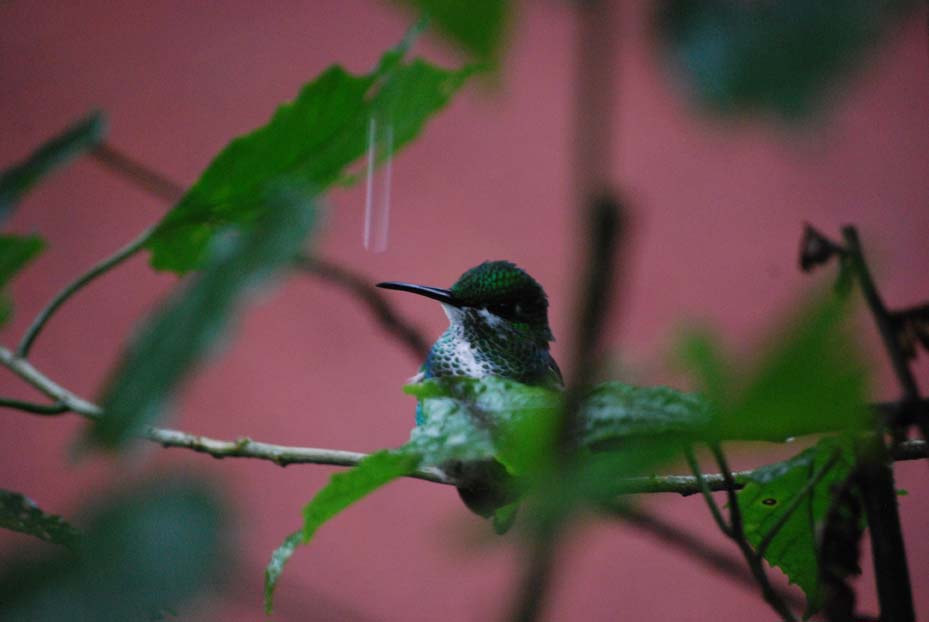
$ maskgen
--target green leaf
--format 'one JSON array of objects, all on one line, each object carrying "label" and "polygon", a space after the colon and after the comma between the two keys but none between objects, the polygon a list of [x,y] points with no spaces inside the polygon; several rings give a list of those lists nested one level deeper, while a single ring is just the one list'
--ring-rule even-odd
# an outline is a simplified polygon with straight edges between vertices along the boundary
[{"label": "green leaf", "polygon": [[334,474],[328,483],[303,510],[304,522],[302,536],[304,544],[311,539],[320,526],[347,507],[384,485],[415,470],[420,463],[420,456],[402,451],[381,451],[370,455],[351,470]]},{"label": "green leaf", "polygon": [[584,397],[582,412],[584,423],[583,445],[594,447],[638,436],[656,436],[685,434],[698,432],[710,423],[710,406],[706,399],[697,394],[683,392],[664,386],[640,387],[614,382],[609,382],[597,386]]},{"label": "green leaf", "polygon": [[465,2],[442,0],[397,0],[400,4],[408,6],[426,15],[434,27],[445,36],[478,58],[487,61],[494,61],[499,55],[513,11],[512,3],[507,0],[471,0]]},{"label": "green leaf", "polygon": [[[821,432],[859,429],[867,420],[867,373],[849,328],[847,305],[834,297],[820,297],[805,305],[786,324],[776,331],[759,360],[753,365],[735,361],[723,362],[715,354],[704,359],[690,356],[688,361],[699,378],[713,378],[714,387],[706,393],[716,416],[713,432],[718,438],[782,441],[789,437]],[[683,351],[707,350],[704,336],[684,344]]]},{"label": "green leaf", "polygon": [[21,494],[0,489],[0,527],[34,536],[44,541],[62,545],[71,548],[75,546],[79,537],[79,532],[72,526],[58,516],[45,513],[31,500]]},{"label": "green leaf", "polygon": [[119,365],[114,377],[102,399],[104,415],[91,430],[91,442],[109,448],[117,447],[159,416],[184,379],[209,352],[226,329],[241,302],[250,291],[290,264],[301,248],[315,217],[315,209],[310,193],[297,187],[286,186],[270,193],[267,197],[265,215],[247,232],[239,234],[232,232],[213,241],[210,260],[205,269],[144,322]]},{"label": "green leaf", "polygon": [[402,451],[382,451],[371,454],[352,469],[332,475],[328,484],[303,508],[304,524],[302,530],[287,537],[284,542],[273,554],[265,574],[265,609],[269,615],[273,608],[273,594],[284,566],[299,545],[308,543],[323,524],[348,507],[391,481],[413,472],[420,464],[420,456]]},{"label": "green leaf", "polygon": [[0,173],[0,220],[6,215],[38,181],[76,156],[90,149],[100,143],[105,133],[105,122],[101,113],[94,112],[44,144],[23,161]]},{"label": "green leaf", "polygon": [[118,495],[92,516],[76,550],[38,559],[34,553],[6,567],[0,579],[0,619],[11,621],[50,622],[62,620],[103,622],[150,619],[152,615],[186,601],[204,588],[218,582],[226,571],[227,543],[223,508],[202,485],[174,481],[145,486],[130,495]]},{"label": "green leaf", "polygon": [[45,241],[37,235],[24,236],[0,234],[0,288],[5,287],[15,274],[21,270],[39,254],[45,249]]},{"label": "green leaf", "polygon": [[891,27],[919,3],[914,0],[783,0],[775,2],[665,0],[660,3],[657,21],[658,35],[670,64],[682,77],[702,104],[722,113],[772,112],[787,118],[809,115],[827,101],[829,92],[841,78],[863,64],[867,54],[886,34]]},{"label": "green leaf", "polygon": [[160,223],[147,245],[152,252],[152,264],[155,269],[184,272],[201,267],[209,241],[228,226],[248,227],[268,208],[262,199],[269,187],[281,179],[308,184],[321,193],[334,184],[346,178],[346,168],[366,152],[371,119],[383,126],[392,126],[392,141],[377,153],[381,160],[401,148],[416,136],[430,117],[444,107],[455,92],[472,73],[473,69],[443,70],[419,59],[407,62],[402,58],[407,42],[385,54],[373,72],[363,75],[352,75],[339,66],[332,66],[304,87],[293,102],[282,105],[265,126],[233,140],[211,163],[197,181]]},{"label": "green leaf", "polygon": [[16,273],[22,269],[45,249],[45,241],[37,235],[26,236],[8,235],[0,234],[0,327],[8,320],[12,312],[12,304],[3,290]]},{"label": "green leaf", "polygon": [[[406,392],[425,397],[422,401],[423,423],[412,430],[410,440],[403,448],[421,455],[425,465],[440,465],[448,461],[477,460],[500,457],[514,473],[522,470],[518,464],[533,460],[529,457],[544,447],[548,449],[545,428],[552,426],[551,419],[560,406],[561,393],[547,388],[526,385],[498,377],[487,377],[479,380],[467,378],[434,379],[406,387]],[[523,422],[543,422],[550,423],[526,427]]]},{"label": "green leaf", "polygon": [[837,454],[839,459],[813,488],[808,496],[791,514],[766,550],[764,557],[769,564],[779,567],[793,583],[802,588],[807,597],[807,617],[821,608],[823,598],[817,562],[817,531],[830,509],[833,497],[832,489],[845,480],[854,467],[854,455],[850,441],[834,437],[828,437],[819,441],[816,445],[785,461],[762,467],[753,471],[749,482],[738,494],[746,537],[756,549],[771,528],[784,513],[791,501],[811,479],[813,475]]},{"label": "green leaf", "polygon": [[[420,466],[443,466],[449,463],[498,459],[512,475],[536,477],[550,465],[556,419],[562,405],[562,392],[490,376],[478,380],[467,378],[433,379],[405,386],[404,391],[421,399],[423,422],[412,430],[410,440],[399,449],[374,453],[353,469],[335,475],[304,509],[304,531],[293,534],[274,552],[266,571],[265,594],[266,609],[270,612],[274,590],[284,566],[299,544],[308,542],[320,526],[353,503],[392,480],[408,474]],[[624,451],[584,456],[578,473],[583,475],[560,488],[564,495],[550,495],[563,504],[602,499],[615,494],[617,482],[624,477],[640,474],[679,452],[678,443],[657,443],[655,436],[667,441],[668,434],[706,425],[705,405],[701,399],[662,387],[638,388],[609,382],[596,388],[588,396],[581,411],[588,418],[582,443],[596,444],[624,437]],[[501,508],[495,516],[495,527],[502,532],[512,524],[518,505]]]},{"label": "green leaf", "polygon": [[[502,461],[512,473],[525,473],[533,470],[551,449],[556,418],[562,403],[561,392],[496,377],[488,377],[478,380],[463,378],[432,380],[405,386],[405,392],[421,398],[424,423],[413,430],[407,447],[423,456],[424,464],[439,465],[448,460],[475,460],[495,457]],[[708,402],[699,395],[685,393],[666,387],[638,387],[617,382],[609,382],[597,386],[584,395],[581,407],[582,428],[581,447],[600,449],[627,442],[630,438],[695,433],[704,429],[711,422]]]}]

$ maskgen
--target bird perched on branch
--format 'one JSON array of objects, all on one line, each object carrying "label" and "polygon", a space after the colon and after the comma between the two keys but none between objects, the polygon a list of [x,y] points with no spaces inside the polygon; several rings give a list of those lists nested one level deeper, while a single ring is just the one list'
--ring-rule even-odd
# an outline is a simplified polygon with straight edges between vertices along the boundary
[{"label": "bird perched on branch", "polygon": [[[554,339],[548,323],[548,302],[544,289],[526,272],[509,261],[488,261],[468,270],[448,289],[401,282],[382,282],[378,287],[409,292],[439,301],[450,321],[449,327],[433,345],[417,379],[458,377],[479,378],[497,376],[530,385],[563,388],[562,375],[549,350],[549,345]],[[448,465],[459,483],[458,492],[467,507],[481,516],[490,517],[499,508],[513,502],[513,496],[504,467],[497,460]],[[417,408],[417,425],[422,423],[421,403]]]}]

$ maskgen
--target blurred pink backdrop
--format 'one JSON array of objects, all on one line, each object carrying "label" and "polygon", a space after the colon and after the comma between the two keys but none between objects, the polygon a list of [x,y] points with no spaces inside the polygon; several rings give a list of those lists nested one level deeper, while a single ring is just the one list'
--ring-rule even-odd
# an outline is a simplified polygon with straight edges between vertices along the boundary
[{"label": "blurred pink backdrop", "polygon": [[[631,202],[634,224],[624,290],[608,338],[629,378],[645,383],[667,382],[668,347],[675,330],[686,319],[707,321],[724,332],[733,349],[745,352],[806,287],[833,274],[805,277],[796,268],[797,243],[805,220],[836,236],[840,224],[857,223],[888,303],[909,305],[929,297],[929,66],[924,13],[904,24],[849,81],[828,114],[804,126],[784,127],[775,122],[710,120],[697,114],[661,68],[649,37],[646,3],[626,2],[621,15],[615,178]],[[0,166],[6,166],[94,107],[108,113],[111,143],[187,185],[231,137],[265,123],[277,105],[332,62],[363,72],[401,36],[411,18],[386,3],[363,0],[263,2],[0,2]],[[470,87],[395,162],[389,251],[370,255],[361,246],[364,197],[360,190],[336,192],[314,248],[379,280],[399,279],[447,287],[465,269],[485,259],[512,259],[538,278],[550,293],[557,354],[563,361],[575,287],[579,225],[568,187],[574,25],[567,2],[523,3],[499,81]],[[413,422],[414,401],[399,390],[419,364],[375,327],[363,309],[340,289],[296,275],[251,307],[222,354],[187,386],[167,426],[217,437],[366,451],[404,443]],[[464,510],[452,489],[409,480],[389,485],[330,523],[290,562],[278,593],[278,620],[498,620],[507,606],[520,554],[510,538],[491,548],[486,528]],[[111,484],[163,468],[205,475],[222,485],[237,513],[241,556],[231,595],[182,612],[181,619],[260,620],[262,568],[281,539],[300,524],[300,509],[335,469],[228,459],[220,462],[188,451],[151,449],[127,463],[99,457],[74,463],[68,453],[83,423],[77,416],[45,418],[0,412],[0,486],[28,494],[47,510],[67,516]],[[577,529],[564,553],[548,620],[774,620],[760,598],[623,524],[599,522]],[[23,202],[8,228],[47,236],[51,248],[15,281],[16,316],[1,341],[13,346],[29,320],[63,284],[158,220],[168,207],[85,158],[56,174]],[[35,365],[81,395],[94,398],[134,324],[177,280],[150,271],[141,255],[81,293],[51,323],[34,350]],[[919,619],[929,620],[929,495],[926,463],[898,464],[899,486],[911,492],[900,500]],[[649,498],[647,506],[735,553],[714,526],[699,498]],[[429,301],[396,294],[395,303],[434,337],[445,328],[445,316]],[[863,323],[878,379],[875,398],[894,399],[895,389],[869,323]],[[0,395],[36,398],[23,384],[0,369]],[[428,37],[419,50],[445,63],[462,60]],[[872,574],[862,577],[862,611],[877,613]],[[2,533],[0,553],[33,543],[26,537]],[[734,457],[740,467],[765,459],[744,451]]]}]

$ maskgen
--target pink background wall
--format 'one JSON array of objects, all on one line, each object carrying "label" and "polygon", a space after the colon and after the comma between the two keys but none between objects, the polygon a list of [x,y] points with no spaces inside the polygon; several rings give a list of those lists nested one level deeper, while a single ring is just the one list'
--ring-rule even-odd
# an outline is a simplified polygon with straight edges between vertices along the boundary
[{"label": "pink background wall", "polygon": [[[650,45],[643,3],[627,2],[622,15],[616,178],[632,202],[635,224],[620,318],[610,323],[610,342],[640,382],[661,382],[672,331],[686,318],[707,320],[724,330],[733,348],[744,351],[812,280],[796,270],[796,249],[804,220],[836,236],[840,223],[857,223],[889,304],[910,305],[929,296],[929,61],[923,14],[906,23],[850,82],[831,114],[805,127],[699,119],[662,72]],[[361,72],[399,38],[410,20],[384,3],[360,0],[198,3],[194,2],[5,2],[0,5],[0,165],[5,165],[95,106],[108,112],[111,142],[186,185],[231,137],[265,122],[278,102],[293,97],[301,84],[335,61]],[[525,3],[499,83],[467,90],[395,163],[390,249],[378,256],[361,249],[364,196],[359,190],[337,192],[317,244],[323,253],[372,276],[447,286],[466,268],[484,259],[510,258],[529,270],[550,292],[557,356],[564,358],[575,283],[577,215],[567,199],[573,23],[564,3]],[[169,425],[212,436],[367,451],[404,442],[412,423],[413,401],[399,390],[419,364],[382,334],[348,295],[324,283],[296,276],[252,308],[224,353],[188,386]],[[453,490],[408,479],[377,493],[325,528],[289,565],[278,596],[280,620],[484,620],[497,618],[507,604],[519,552],[511,545],[485,547],[485,529],[462,509]],[[46,419],[7,411],[0,414],[0,486],[28,493],[45,508],[66,515],[111,483],[166,467],[207,475],[223,485],[236,509],[243,538],[234,596],[203,607],[204,619],[259,620],[262,569],[271,551],[299,523],[300,509],[334,469],[232,460],[220,462],[188,452],[152,450],[126,464],[102,458],[71,462],[68,450],[83,424],[76,416]],[[599,523],[579,530],[568,547],[549,617],[554,620],[774,619],[759,598],[622,524]],[[18,314],[1,339],[13,345],[29,319],[66,281],[161,218],[166,206],[86,159],[64,170],[30,196],[10,223],[13,230],[41,232],[52,246],[13,286]],[[152,273],[139,256],[78,296],[50,325],[33,352],[36,366],[82,395],[94,397],[132,327],[176,280]],[[929,620],[929,505],[924,462],[898,465],[899,485],[912,493],[900,499],[920,619]],[[648,506],[725,547],[699,498],[650,498]],[[397,294],[396,303],[433,337],[446,321],[433,303]],[[879,398],[896,396],[878,349],[874,348]],[[0,396],[35,397],[9,374],[0,371]],[[862,610],[876,613],[871,577],[865,573]],[[0,552],[27,544],[28,538],[2,534]],[[425,52],[448,61],[455,58],[429,40]],[[763,459],[743,452],[734,459],[741,466]]]}]

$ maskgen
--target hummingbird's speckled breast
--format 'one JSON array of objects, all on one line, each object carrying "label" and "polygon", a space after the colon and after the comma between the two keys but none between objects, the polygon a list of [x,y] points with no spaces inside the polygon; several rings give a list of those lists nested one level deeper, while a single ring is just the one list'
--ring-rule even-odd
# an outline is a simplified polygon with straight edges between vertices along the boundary
[{"label": "hummingbird's speckled breast", "polygon": [[450,326],[433,345],[423,370],[426,378],[452,376],[478,378],[489,376],[499,376],[527,384],[554,386],[561,385],[560,373],[549,352],[548,343],[531,337],[519,325],[503,320],[484,309],[474,308],[458,308],[442,305],[450,320]]}]

